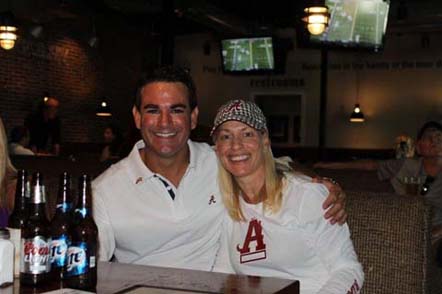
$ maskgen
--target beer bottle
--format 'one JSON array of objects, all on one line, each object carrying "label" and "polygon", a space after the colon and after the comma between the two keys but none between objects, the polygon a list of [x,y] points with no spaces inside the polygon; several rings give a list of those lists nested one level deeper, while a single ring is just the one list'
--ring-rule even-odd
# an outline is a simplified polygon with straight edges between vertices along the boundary
[{"label": "beer bottle", "polygon": [[97,280],[97,265],[96,261],[97,251],[97,239],[98,229],[92,217],[92,200],[90,180],[89,175],[82,175],[79,180],[79,192],[78,203],[75,212],[75,223],[71,228],[71,243],[68,249],[68,261],[65,273],[65,286],[76,289],[90,290],[95,289]]},{"label": "beer bottle", "polygon": [[8,227],[10,234],[10,239],[14,245],[15,250],[14,263],[14,276],[18,278],[20,271],[20,254],[21,232],[27,220],[28,216],[28,205],[29,195],[30,191],[27,171],[22,169],[17,171],[17,180],[15,193],[15,197],[14,208],[8,220]]},{"label": "beer bottle", "polygon": [[49,229],[49,223],[46,216],[46,199],[45,190],[41,173],[37,172],[33,174],[31,190],[31,195],[29,207],[29,217],[24,228],[22,229],[21,246],[20,283],[26,285],[35,286],[39,286],[45,283],[49,279],[50,265],[50,243],[51,241]]},{"label": "beer bottle", "polygon": [[67,263],[67,250],[70,242],[69,229],[71,225],[71,217],[72,205],[70,183],[70,173],[64,172],[60,177],[56,208],[55,214],[50,224],[51,244],[50,251],[51,249],[51,277],[56,280],[62,279],[64,274],[64,270]]}]

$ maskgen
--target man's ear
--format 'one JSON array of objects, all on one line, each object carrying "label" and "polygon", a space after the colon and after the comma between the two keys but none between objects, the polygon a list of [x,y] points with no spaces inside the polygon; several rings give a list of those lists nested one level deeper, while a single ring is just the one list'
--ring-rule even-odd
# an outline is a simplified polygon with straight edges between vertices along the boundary
[{"label": "man's ear", "polygon": [[192,110],[191,115],[191,130],[195,129],[197,125],[198,121],[198,118],[199,110],[197,106]]},{"label": "man's ear", "polygon": [[139,129],[141,128],[141,115],[136,106],[133,106],[132,111],[133,116],[135,124],[138,130]]}]

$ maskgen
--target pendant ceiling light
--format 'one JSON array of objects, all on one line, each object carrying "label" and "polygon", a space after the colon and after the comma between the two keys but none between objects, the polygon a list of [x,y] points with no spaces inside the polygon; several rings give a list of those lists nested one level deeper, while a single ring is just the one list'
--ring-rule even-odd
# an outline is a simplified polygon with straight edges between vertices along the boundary
[{"label": "pendant ceiling light", "polygon": [[105,98],[104,97],[98,106],[96,112],[96,116],[104,117],[108,117],[112,116],[111,110],[110,107]]},{"label": "pendant ceiling light", "polygon": [[13,48],[17,39],[17,27],[16,22],[14,16],[11,11],[7,11],[0,13],[0,47],[1,47],[6,50],[9,50]]},{"label": "pendant ceiling light", "polygon": [[323,33],[328,25],[329,20],[330,16],[329,12],[328,7],[322,4],[317,4],[313,3],[313,5],[304,9],[305,14],[302,20],[306,23],[308,31],[313,35],[318,35]]},{"label": "pendant ceiling light", "polygon": [[356,69],[356,102],[353,111],[350,116],[350,122],[356,122],[360,123],[365,121],[365,118],[363,113],[358,102],[359,100],[359,71],[360,70]]},{"label": "pendant ceiling light", "polygon": [[354,110],[353,111],[350,116],[350,122],[364,122],[365,120],[365,118],[363,112],[362,112],[359,104],[355,104]]}]

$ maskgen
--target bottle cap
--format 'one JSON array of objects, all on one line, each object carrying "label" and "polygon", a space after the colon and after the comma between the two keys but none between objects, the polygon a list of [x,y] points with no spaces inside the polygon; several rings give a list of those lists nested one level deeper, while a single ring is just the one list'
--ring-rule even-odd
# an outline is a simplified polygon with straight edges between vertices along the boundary
[{"label": "bottle cap", "polygon": [[0,239],[10,239],[10,233],[8,229],[4,228],[0,228]]}]

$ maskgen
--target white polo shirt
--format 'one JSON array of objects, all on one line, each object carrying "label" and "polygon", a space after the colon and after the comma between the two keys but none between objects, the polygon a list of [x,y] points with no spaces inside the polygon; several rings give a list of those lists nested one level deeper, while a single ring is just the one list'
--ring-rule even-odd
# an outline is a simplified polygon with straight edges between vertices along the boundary
[{"label": "white polo shirt", "polygon": [[[201,270],[211,270],[219,245],[219,240],[224,211],[217,180],[217,161],[215,153],[210,146],[204,143],[197,143],[189,140],[188,145],[190,149],[190,163],[178,187],[176,187],[161,175],[155,174],[144,165],[138,150],[145,147],[143,141],[137,142],[128,157],[113,165],[92,182],[93,194],[93,215],[99,231],[99,260],[108,260],[114,255],[117,262],[159,266],[185,268]],[[169,184],[175,196],[174,201],[162,181]]]}]

